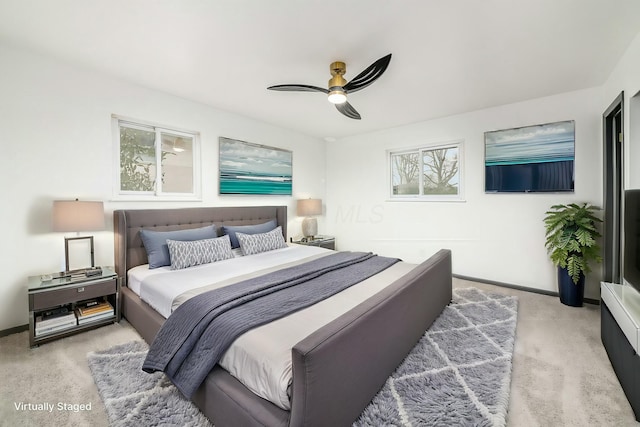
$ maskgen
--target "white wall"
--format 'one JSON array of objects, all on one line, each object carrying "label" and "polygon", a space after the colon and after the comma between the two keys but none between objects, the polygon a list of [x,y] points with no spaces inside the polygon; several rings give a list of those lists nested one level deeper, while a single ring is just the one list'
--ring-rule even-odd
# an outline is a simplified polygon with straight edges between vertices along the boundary
[{"label": "white wall", "polygon": [[[51,204],[54,199],[104,200],[108,230],[94,233],[97,265],[113,265],[112,211],[117,208],[284,204],[289,206],[289,235],[299,234],[300,225],[295,216],[295,198],[317,197],[326,199],[324,178],[325,150],[323,141],[122,81],[0,44],[0,63],[3,69],[0,84],[0,130],[1,147],[0,168],[2,175],[0,220],[4,227],[0,258],[0,331],[28,323],[27,276],[59,271],[64,267],[64,233],[51,233]],[[111,113],[201,132],[203,201],[194,203],[164,202],[111,202],[113,178]],[[219,135],[287,149],[293,151],[293,197],[247,197],[221,196],[217,195],[218,145]]]},{"label": "white wall", "polygon": [[[640,123],[640,99],[630,100],[640,89],[640,37],[639,33],[603,87],[574,92],[410,125],[345,139],[328,144],[300,134],[132,84],[0,44],[0,61],[3,77],[0,81],[0,168],[3,179],[0,218],[7,231],[1,245],[0,267],[4,273],[0,286],[0,330],[28,323],[26,277],[60,270],[64,263],[63,234],[50,232],[51,200],[61,199],[105,200],[107,231],[96,233],[96,263],[104,266],[114,263],[110,212],[117,208],[278,204],[287,204],[290,208],[289,235],[299,234],[299,220],[294,217],[296,197],[322,197],[327,208],[325,217],[319,217],[319,231],[324,234],[336,234],[339,249],[371,250],[417,263],[443,247],[453,249],[454,273],[551,291],[556,291],[554,270],[545,253],[542,220],[545,210],[554,203],[579,202],[602,204],[601,114],[620,91],[625,90],[626,187],[640,188],[640,173],[633,165],[640,163],[640,125],[629,124],[634,113]],[[112,202],[112,155],[110,117],[113,113],[202,132],[203,203],[160,203]],[[576,194],[529,194],[525,195],[483,194],[484,131],[572,119],[576,121]],[[386,150],[464,139],[466,203],[389,202]],[[294,150],[294,197],[221,197],[217,195],[217,136],[225,136]],[[598,298],[598,270],[588,279],[586,297]]]},{"label": "white wall", "polygon": [[[586,202],[602,206],[601,117],[601,88],[593,88],[409,125],[378,132],[343,139],[327,145],[327,214],[328,232],[336,235],[338,248],[346,250],[371,250],[386,255],[397,256],[409,262],[419,262],[443,247],[453,251],[453,271],[457,274],[549,291],[557,291],[555,269],[545,253],[543,215],[553,203]],[[484,194],[484,132],[494,130],[559,121],[575,119],[576,139],[576,172],[575,193],[533,194]],[[465,202],[409,202],[389,201],[386,150],[432,144],[464,139],[464,166]],[[586,298],[599,298],[599,270],[587,280]]]},{"label": "white wall", "polygon": [[619,62],[603,87],[603,110],[618,96],[620,92],[624,91],[624,130],[625,184],[625,188],[640,188],[640,86],[640,33],[638,33]]}]

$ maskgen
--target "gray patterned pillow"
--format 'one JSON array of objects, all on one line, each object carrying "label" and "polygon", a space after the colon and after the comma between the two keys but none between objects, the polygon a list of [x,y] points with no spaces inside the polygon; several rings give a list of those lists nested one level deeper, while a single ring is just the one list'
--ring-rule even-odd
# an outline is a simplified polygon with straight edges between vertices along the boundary
[{"label": "gray patterned pillow", "polygon": [[244,255],[250,255],[273,250],[287,247],[287,246],[282,233],[282,228],[279,226],[271,231],[265,233],[253,234],[245,234],[238,232],[236,234],[241,248]]},{"label": "gray patterned pillow", "polygon": [[192,241],[179,241],[167,239],[167,243],[170,256],[172,270],[182,269],[193,266],[234,258],[231,248],[229,237],[225,234],[223,237]]}]

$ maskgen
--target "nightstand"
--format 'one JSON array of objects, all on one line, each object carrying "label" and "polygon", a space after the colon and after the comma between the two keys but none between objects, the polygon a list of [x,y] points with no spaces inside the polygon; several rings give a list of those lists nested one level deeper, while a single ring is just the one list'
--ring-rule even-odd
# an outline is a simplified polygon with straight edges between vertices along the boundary
[{"label": "nightstand", "polygon": [[[89,277],[83,276],[62,277],[56,272],[43,280],[43,276],[32,276],[28,278],[29,326],[29,342],[31,347],[70,335],[115,322],[120,322],[120,307],[119,303],[120,283],[115,272],[109,268],[102,268],[101,274]],[[79,315],[79,309],[83,310],[84,315]]]},{"label": "nightstand", "polygon": [[310,246],[317,246],[322,247],[328,249],[335,250],[335,238],[331,236],[316,236],[312,239],[305,239],[305,238],[298,240],[291,240],[292,243],[305,245]]}]

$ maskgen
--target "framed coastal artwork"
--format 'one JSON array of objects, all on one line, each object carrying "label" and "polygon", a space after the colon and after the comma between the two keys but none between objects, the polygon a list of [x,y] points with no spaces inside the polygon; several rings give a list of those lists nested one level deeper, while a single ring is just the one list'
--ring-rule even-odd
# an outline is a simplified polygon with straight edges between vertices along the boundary
[{"label": "framed coastal artwork", "polygon": [[224,195],[240,194],[251,195],[292,195],[292,152],[287,150],[228,138],[219,137],[219,194]]},{"label": "framed coastal artwork", "polygon": [[486,193],[545,192],[574,192],[575,137],[575,122],[571,120],[502,130],[485,132],[485,189]]}]

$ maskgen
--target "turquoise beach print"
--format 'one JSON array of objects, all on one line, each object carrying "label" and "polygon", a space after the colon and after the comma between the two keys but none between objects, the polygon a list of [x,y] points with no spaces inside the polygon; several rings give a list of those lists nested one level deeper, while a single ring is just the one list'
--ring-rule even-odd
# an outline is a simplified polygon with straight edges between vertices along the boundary
[{"label": "turquoise beach print", "polygon": [[508,165],[554,162],[573,161],[575,156],[575,150],[574,121],[559,122],[490,132],[485,132],[485,166]]},{"label": "turquoise beach print", "polygon": [[221,137],[219,141],[220,194],[284,195],[292,195],[292,151]]}]

